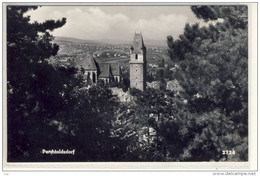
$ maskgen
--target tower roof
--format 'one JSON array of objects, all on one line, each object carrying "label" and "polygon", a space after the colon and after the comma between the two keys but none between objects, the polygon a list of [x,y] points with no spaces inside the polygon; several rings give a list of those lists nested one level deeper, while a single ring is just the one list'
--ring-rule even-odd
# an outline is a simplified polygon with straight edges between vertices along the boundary
[{"label": "tower roof", "polygon": [[139,53],[141,49],[145,48],[144,41],[143,43],[143,38],[141,33],[135,33],[132,47],[133,48],[133,52],[135,53]]}]

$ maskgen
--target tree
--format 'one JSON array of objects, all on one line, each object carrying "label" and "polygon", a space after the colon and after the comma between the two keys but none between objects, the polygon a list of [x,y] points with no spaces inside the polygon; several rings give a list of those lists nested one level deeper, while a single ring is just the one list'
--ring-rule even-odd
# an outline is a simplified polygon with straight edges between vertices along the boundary
[{"label": "tree", "polygon": [[[69,115],[65,124],[68,130],[72,137],[70,141],[70,146],[72,146],[78,151],[75,157],[77,161],[111,161],[120,160],[114,155],[118,155],[116,151],[120,149],[117,146],[119,141],[118,139],[116,143],[115,137],[112,133],[113,127],[113,123],[116,119],[114,114],[118,106],[118,102],[106,85],[93,85],[89,88],[84,87],[75,89],[73,95],[73,99],[75,99],[74,105],[70,104],[73,107],[69,107]],[[63,111],[65,115],[68,113]]]},{"label": "tree", "polygon": [[[180,84],[184,88],[189,101],[189,110],[196,115],[197,118],[211,121],[212,126],[200,126],[195,138],[188,150],[192,153],[189,159],[196,160],[219,160],[223,157],[218,148],[225,149],[225,148],[232,149],[237,148],[242,145],[247,147],[248,111],[248,79],[247,81],[248,73],[247,67],[248,63],[248,38],[247,21],[245,18],[247,15],[247,6],[193,6],[192,9],[196,16],[207,21],[212,20],[223,19],[223,22],[218,22],[214,25],[212,24],[207,27],[199,27],[199,24],[192,25],[186,24],[183,35],[180,35],[179,39],[175,40],[170,36],[167,37],[170,57],[180,66],[180,70],[175,75]],[[203,156],[196,156],[198,152],[195,145],[199,141],[200,148],[205,148],[208,152]],[[244,151],[239,150],[236,160],[247,160],[246,150]],[[236,143],[232,142],[231,136],[240,140]],[[221,132],[217,132],[213,125],[220,127]],[[215,140],[219,142],[218,146],[214,144]],[[208,133],[215,137],[211,139]],[[205,141],[210,139],[212,143]],[[234,129],[232,132],[228,129]],[[210,134],[207,130],[211,130]],[[194,127],[194,130],[198,129]]]},{"label": "tree", "polygon": [[[63,86],[62,81],[58,80],[64,75],[69,76],[74,73],[74,69],[62,70],[57,70],[55,69],[47,63],[46,59],[56,54],[58,50],[58,45],[51,43],[52,37],[49,32],[64,25],[66,21],[66,18],[56,21],[50,20],[43,23],[30,23],[30,16],[25,17],[23,14],[29,10],[37,10],[36,6],[32,7],[22,6],[7,6],[7,81],[8,90],[7,94],[8,102],[8,161],[26,160],[30,160],[33,154],[40,155],[39,146],[44,147],[44,143],[54,137],[46,136],[45,132],[52,132],[56,130],[53,126],[47,124],[51,121],[47,120],[51,118],[55,115],[55,111],[63,106],[62,96]],[[56,132],[57,133],[53,133],[58,139],[60,134]],[[40,141],[38,136],[42,137]]]},{"label": "tree", "polygon": [[131,93],[135,98],[128,104],[124,104],[120,109],[118,113],[118,118],[120,121],[122,126],[118,132],[119,136],[126,141],[127,148],[126,149],[126,157],[128,161],[178,161],[182,159],[182,155],[184,148],[188,146],[188,142],[190,138],[190,134],[188,129],[192,126],[191,118],[183,101],[182,97],[176,97],[173,92],[148,88],[146,91],[141,91],[137,89],[131,89]]},{"label": "tree", "polygon": [[202,19],[207,22],[207,21],[212,20],[224,19],[230,25],[234,28],[240,28],[245,29],[247,25],[247,19],[246,21],[248,11],[247,6],[243,5],[239,5],[235,6],[192,6],[191,8],[194,13],[198,18]]}]

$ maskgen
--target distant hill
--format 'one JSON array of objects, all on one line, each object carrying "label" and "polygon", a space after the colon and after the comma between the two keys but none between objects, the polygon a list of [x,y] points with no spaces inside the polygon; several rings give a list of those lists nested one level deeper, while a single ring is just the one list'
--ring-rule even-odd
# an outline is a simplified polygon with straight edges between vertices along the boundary
[{"label": "distant hill", "polygon": [[108,44],[108,43],[92,40],[87,40],[74,38],[68,37],[56,36],[54,40],[55,41],[62,41],[67,42],[80,43],[95,44],[99,44],[97,45],[104,44]]},{"label": "distant hill", "polygon": [[[81,43],[94,44],[101,45],[105,45],[109,44],[114,45],[131,45],[132,43],[132,41],[120,40],[104,39],[100,41],[101,40],[90,40],[80,39],[68,37],[57,36],[54,41],[62,41],[66,42]],[[165,41],[161,40],[145,40],[144,38],[144,41],[145,45],[154,46],[167,46],[166,39]]]},{"label": "distant hill", "polygon": [[133,43],[131,41],[121,40],[106,39],[102,39],[102,41],[104,41],[106,43],[114,45],[130,45]]},{"label": "distant hill", "polygon": [[[167,46],[166,39],[164,40],[166,41],[160,40],[148,40],[144,39],[144,41],[145,45],[152,46],[165,46],[165,47]],[[116,45],[121,45],[119,44],[126,45],[131,45],[133,41],[119,40],[103,39],[105,40],[101,40],[104,41],[106,43]]]}]

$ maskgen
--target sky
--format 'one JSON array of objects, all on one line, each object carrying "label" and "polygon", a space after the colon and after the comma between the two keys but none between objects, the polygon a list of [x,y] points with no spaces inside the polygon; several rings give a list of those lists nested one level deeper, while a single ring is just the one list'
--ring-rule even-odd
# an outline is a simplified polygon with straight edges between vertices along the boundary
[{"label": "sky", "polygon": [[125,40],[129,41],[132,40],[135,32],[141,32],[144,39],[155,40],[166,40],[167,35],[171,35],[176,39],[179,35],[183,33],[183,30],[186,23],[194,24],[195,23],[200,23],[201,25],[205,25],[201,20],[197,19],[190,9],[190,6],[42,6],[36,10],[27,12],[27,15],[31,15],[31,22],[35,21],[42,22],[49,19],[53,19],[57,20],[65,17],[67,20],[66,24],[52,33],[55,36],[71,37],[80,39],[95,40]]}]

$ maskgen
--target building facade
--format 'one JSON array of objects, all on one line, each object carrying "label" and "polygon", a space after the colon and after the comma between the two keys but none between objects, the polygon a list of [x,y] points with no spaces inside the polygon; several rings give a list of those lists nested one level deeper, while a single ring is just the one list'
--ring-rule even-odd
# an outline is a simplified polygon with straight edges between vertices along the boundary
[{"label": "building facade", "polygon": [[130,59],[129,63],[130,67],[130,87],[138,89],[142,91],[145,90],[146,86],[146,48],[144,44],[142,34],[140,33],[135,33],[135,34],[132,46],[130,50]]},{"label": "building facade", "polygon": [[113,64],[115,63],[111,64],[113,78],[114,82],[118,82],[118,83],[122,81],[122,73],[121,69],[120,64]]}]

